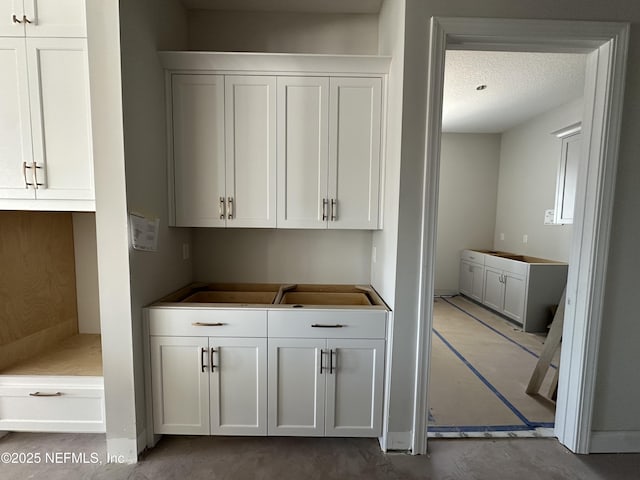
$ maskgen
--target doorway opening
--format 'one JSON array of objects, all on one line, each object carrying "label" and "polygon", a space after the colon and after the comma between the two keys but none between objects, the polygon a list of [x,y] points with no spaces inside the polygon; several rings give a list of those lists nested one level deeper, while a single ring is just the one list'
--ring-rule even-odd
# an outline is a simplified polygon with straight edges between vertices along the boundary
[{"label": "doorway opening", "polygon": [[577,22],[499,19],[432,18],[427,79],[425,159],[421,246],[415,392],[412,449],[415,454],[426,453],[429,371],[431,352],[438,196],[445,50],[449,49],[581,53],[587,54],[587,63],[583,114],[581,168],[577,180],[574,228],[566,290],[565,317],[554,434],[563,445],[577,453],[589,453],[598,344],[602,320],[602,308],[616,169],[624,86],[624,77],[629,30],[629,24],[594,22]]},{"label": "doorway opening", "polygon": [[[430,437],[510,437],[553,436],[559,350],[545,340],[566,285],[572,235],[573,215],[586,64],[585,53],[559,53],[447,50],[445,60],[439,187],[434,309],[428,421]],[[552,360],[540,388],[529,391],[528,382],[545,348],[551,348]],[[571,144],[555,132],[571,131]],[[571,152],[569,168],[560,168],[567,165],[565,152]]]}]

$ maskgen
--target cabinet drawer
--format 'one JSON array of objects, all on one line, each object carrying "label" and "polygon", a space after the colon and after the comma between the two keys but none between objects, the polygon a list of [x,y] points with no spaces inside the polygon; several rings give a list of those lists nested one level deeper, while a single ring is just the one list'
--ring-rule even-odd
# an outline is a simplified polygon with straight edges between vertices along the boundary
[{"label": "cabinet drawer", "polygon": [[377,338],[384,339],[386,335],[386,311],[328,310],[274,310],[268,312],[268,329],[269,337],[290,338]]},{"label": "cabinet drawer", "polygon": [[485,259],[486,255],[480,252],[475,251],[471,250],[463,250],[461,254],[461,259],[465,260],[482,265],[486,264],[485,263]]},{"label": "cabinet drawer", "polygon": [[225,309],[199,308],[149,308],[149,329],[150,335],[225,337],[266,337],[267,331],[267,314],[266,310]]},{"label": "cabinet drawer", "polygon": [[45,384],[34,383],[30,385],[22,384],[8,386],[4,385],[0,386],[0,430],[54,432],[100,433],[105,431],[104,414],[104,388],[100,385],[85,386],[49,383]]}]

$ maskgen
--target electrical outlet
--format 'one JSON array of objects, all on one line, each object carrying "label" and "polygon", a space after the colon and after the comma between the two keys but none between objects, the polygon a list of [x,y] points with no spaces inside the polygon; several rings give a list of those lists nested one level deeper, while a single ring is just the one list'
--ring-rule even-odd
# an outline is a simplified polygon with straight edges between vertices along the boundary
[{"label": "electrical outlet", "polygon": [[500,233],[500,235],[499,236],[501,241],[504,241],[505,239],[505,235],[504,233]]},{"label": "electrical outlet", "polygon": [[528,242],[528,235],[526,234],[523,235],[523,241],[522,239],[523,244],[527,244]]},{"label": "electrical outlet", "polygon": [[183,243],[182,248],[182,254],[183,260],[188,260],[190,257],[190,247],[188,243]]}]

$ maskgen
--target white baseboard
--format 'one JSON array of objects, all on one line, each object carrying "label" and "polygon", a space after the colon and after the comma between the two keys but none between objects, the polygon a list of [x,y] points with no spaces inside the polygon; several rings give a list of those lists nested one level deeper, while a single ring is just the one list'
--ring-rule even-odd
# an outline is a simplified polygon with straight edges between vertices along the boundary
[{"label": "white baseboard", "polygon": [[593,431],[591,435],[590,453],[640,453],[640,431]]},{"label": "white baseboard", "polygon": [[134,439],[126,438],[111,438],[107,437],[107,458],[108,463],[131,464],[137,463],[138,459],[138,452],[137,450],[138,438]]},{"label": "white baseboard", "polygon": [[411,432],[410,431],[406,432],[388,432],[387,437],[387,451],[407,451],[411,449]]}]

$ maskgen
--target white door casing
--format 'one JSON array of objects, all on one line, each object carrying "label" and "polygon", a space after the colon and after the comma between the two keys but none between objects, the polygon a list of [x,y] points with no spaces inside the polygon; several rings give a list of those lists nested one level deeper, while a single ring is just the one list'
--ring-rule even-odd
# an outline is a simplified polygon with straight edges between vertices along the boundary
[{"label": "white door casing", "polygon": [[561,52],[566,51],[588,53],[582,133],[585,146],[582,151],[583,166],[580,170],[577,188],[573,238],[568,279],[563,343],[569,347],[562,350],[555,428],[555,433],[561,443],[576,453],[588,453],[591,436],[591,425],[604,292],[622,110],[629,31],[629,24],[599,22],[463,18],[431,18],[427,80],[425,165],[423,176],[423,200],[417,323],[414,403],[411,450],[415,454],[426,454],[428,363],[430,353],[433,312],[434,270],[436,241],[437,203],[445,50],[449,48],[460,48],[468,50],[539,51]]}]

